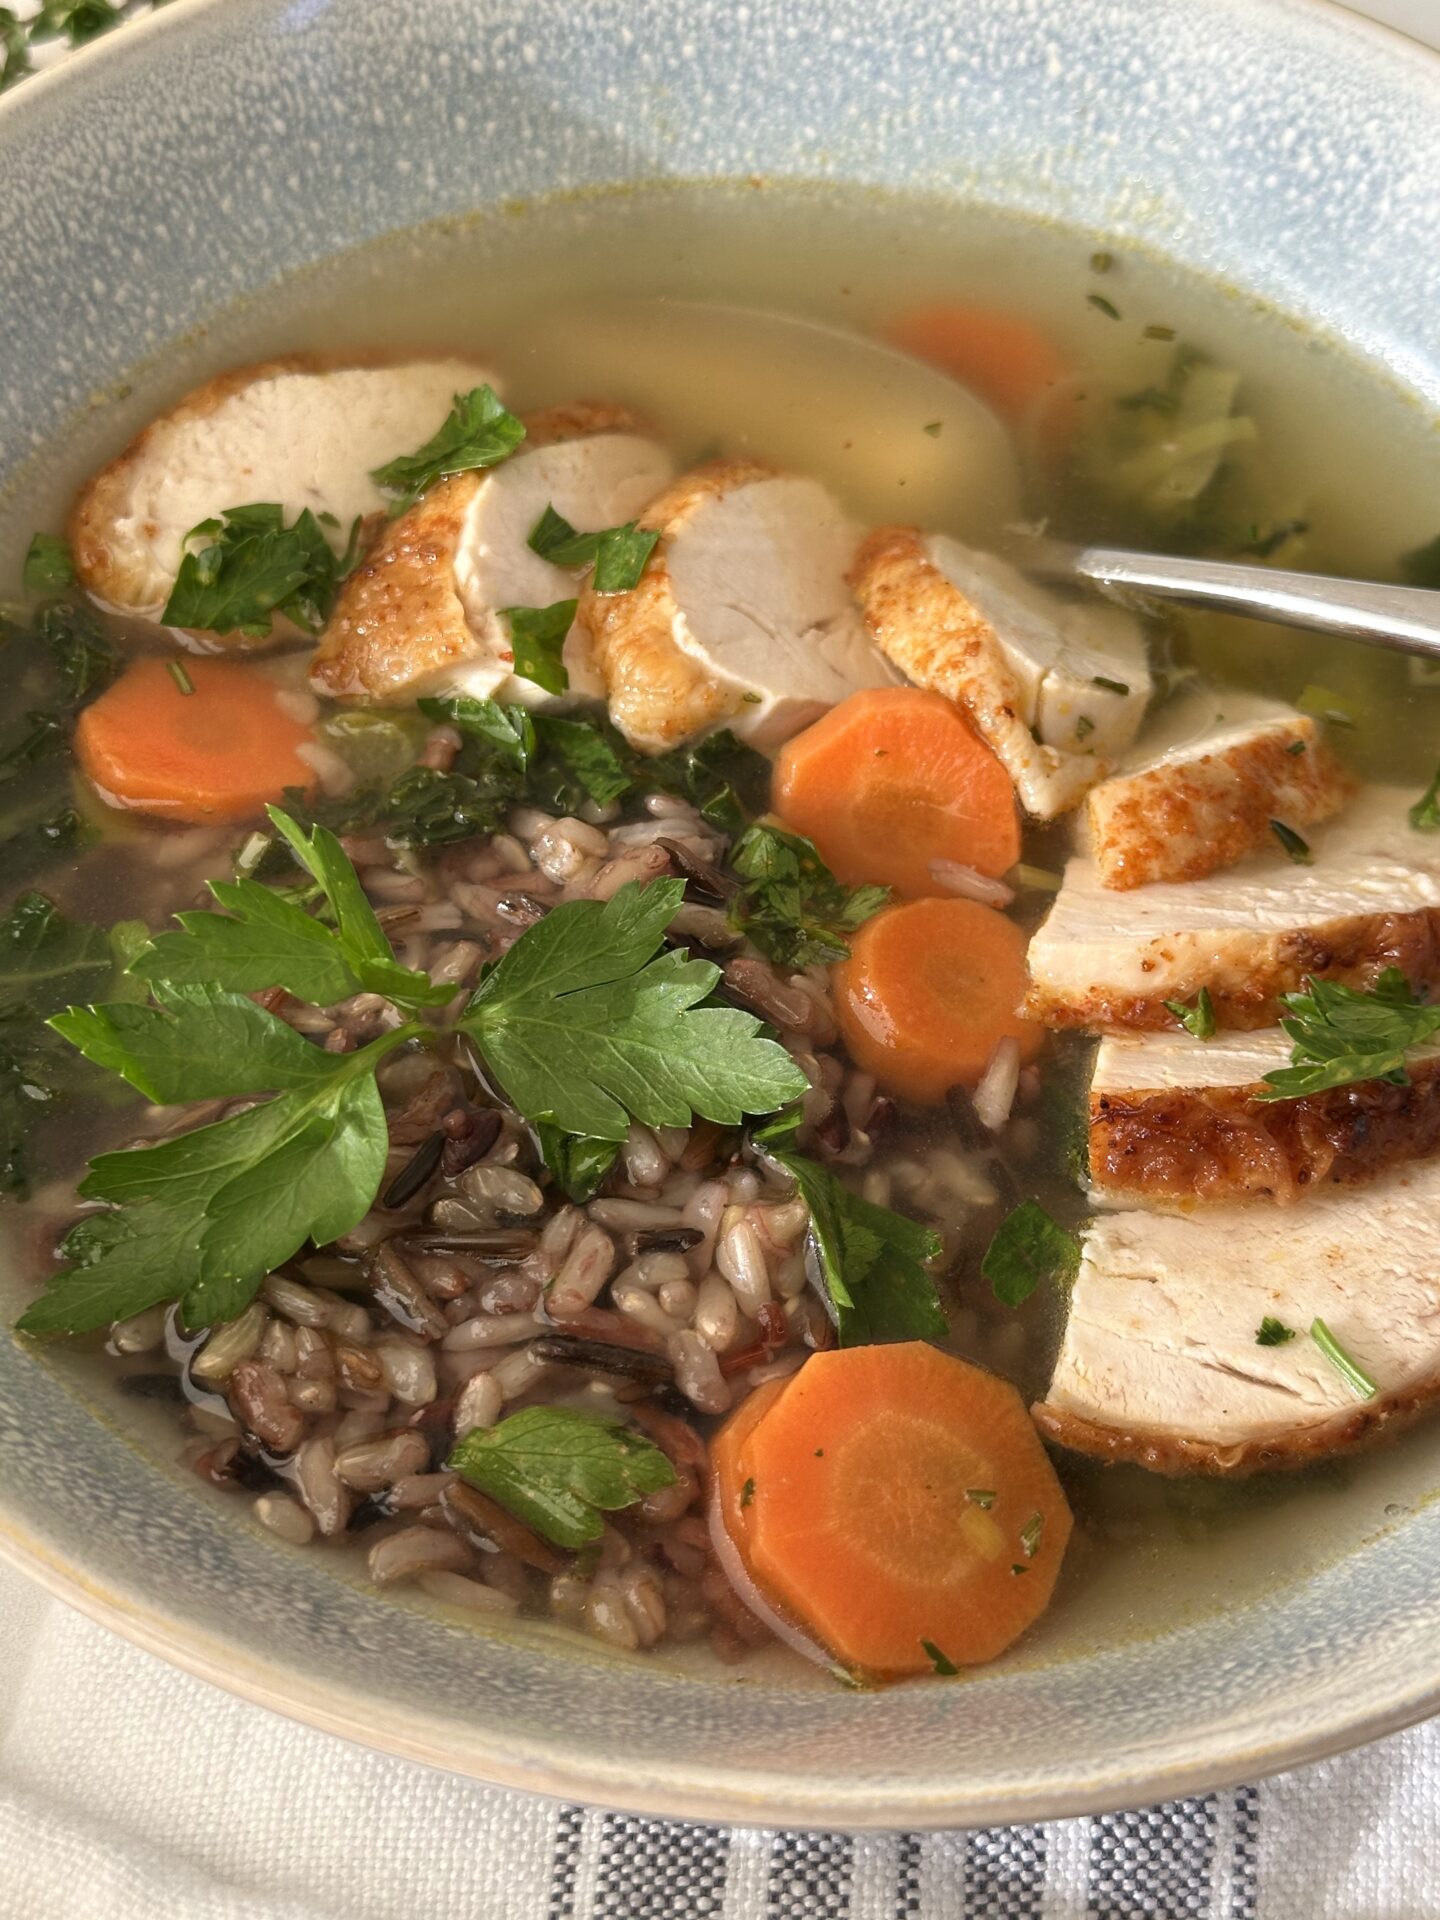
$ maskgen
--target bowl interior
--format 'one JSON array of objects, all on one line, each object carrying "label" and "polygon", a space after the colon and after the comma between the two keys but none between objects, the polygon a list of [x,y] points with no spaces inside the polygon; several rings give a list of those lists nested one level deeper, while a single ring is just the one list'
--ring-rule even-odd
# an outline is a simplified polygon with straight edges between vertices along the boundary
[{"label": "bowl interior", "polygon": [[[514,311],[547,298],[511,241],[526,219],[665,258],[675,294],[710,293],[730,271],[745,299],[806,309],[804,235],[837,203],[897,274],[941,222],[981,263],[1025,219],[1041,252],[1114,239],[1204,275],[1200,300],[1262,304],[1324,345],[1381,364],[1409,395],[1417,445],[1440,401],[1440,260],[1432,241],[1440,165],[1440,69],[1423,53],[1306,0],[1074,0],[1059,14],[999,0],[876,8],[839,0],[803,13],[779,0],[719,16],[692,0],[541,0],[516,17],[491,0],[446,0],[398,12],[391,0],[180,0],[171,11],[20,90],[0,112],[0,308],[10,319],[0,403],[0,568],[9,568],[88,462],[203,369],[278,346],[363,339],[366,286],[452,284],[426,322],[437,342],[464,317],[449,273],[513,274]],[[1096,1568],[1018,1656],[957,1686],[853,1695],[764,1661],[729,1676],[675,1662],[631,1662],[525,1623],[478,1635],[346,1583],[330,1561],[270,1542],[168,1465],[163,1429],[120,1415],[73,1356],[33,1351],[0,1341],[0,1544],[77,1603],[207,1677],[354,1737],[484,1777],[656,1812],[807,1824],[899,1826],[1043,1817],[1184,1792],[1293,1762],[1416,1718],[1440,1699],[1440,1611],[1433,1600],[1440,1435],[1306,1483],[1150,1563],[1139,1553]],[[768,193],[771,243],[748,256],[737,199]],[[13,1250],[0,1286],[7,1326],[21,1298]]]}]

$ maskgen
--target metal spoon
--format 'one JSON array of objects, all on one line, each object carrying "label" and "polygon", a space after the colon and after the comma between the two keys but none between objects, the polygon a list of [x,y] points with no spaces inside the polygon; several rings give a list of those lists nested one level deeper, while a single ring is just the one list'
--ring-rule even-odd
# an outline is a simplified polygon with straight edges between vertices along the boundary
[{"label": "metal spoon", "polygon": [[1440,590],[1384,584],[1229,562],[1158,555],[1103,547],[1080,547],[1042,539],[1028,542],[1016,558],[1024,570],[1047,577],[1085,580],[1099,587],[1108,597],[1170,600],[1234,613],[1289,626],[1346,636],[1366,644],[1440,660]]}]

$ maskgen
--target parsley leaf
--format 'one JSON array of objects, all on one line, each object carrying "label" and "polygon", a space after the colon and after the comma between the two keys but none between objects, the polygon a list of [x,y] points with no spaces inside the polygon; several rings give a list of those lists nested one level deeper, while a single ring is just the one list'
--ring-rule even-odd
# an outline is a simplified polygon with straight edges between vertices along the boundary
[{"label": "parsley leaf", "polygon": [[920,1642],[922,1650],[930,1661],[933,1672],[940,1677],[957,1677],[961,1670],[938,1646],[935,1642],[927,1638],[922,1638]]},{"label": "parsley leaf", "polygon": [[636,586],[659,538],[659,530],[642,530],[633,521],[623,526],[608,529],[600,536],[592,579],[593,590],[598,594],[608,595],[630,590]]},{"label": "parsley leaf", "polygon": [[776,965],[791,970],[843,960],[849,955],[847,936],[890,902],[889,889],[879,886],[844,887],[827,867],[810,839],[757,823],[743,834],[731,852],[731,864],[744,885],[730,907],[730,920]]},{"label": "parsley leaf", "polygon": [[1288,1327],[1277,1318],[1268,1315],[1263,1317],[1255,1335],[1255,1343],[1263,1347],[1276,1347],[1287,1343],[1296,1337],[1295,1330]]},{"label": "parsley leaf", "polygon": [[1407,811],[1410,826],[1417,831],[1430,832],[1440,829],[1440,766],[1420,799]]},{"label": "parsley leaf", "polygon": [[980,1267],[996,1298],[1012,1308],[1022,1305],[1043,1279],[1069,1280],[1078,1266],[1082,1250],[1078,1239],[1058,1224],[1038,1203],[1032,1199],[1021,1202],[1006,1218],[994,1235]]},{"label": "parsley leaf", "polygon": [[633,792],[637,783],[636,761],[623,738],[608,722],[597,717],[539,714],[534,717],[535,736],[544,756],[533,769],[526,787],[531,798],[559,805],[569,813],[585,798],[604,808]]},{"label": "parsley leaf", "polygon": [[939,1236],[911,1219],[860,1198],[827,1169],[794,1151],[791,1144],[798,1122],[798,1112],[782,1116],[754,1136],[755,1144],[793,1176],[811,1215],[811,1232],[841,1345],[863,1344],[882,1339],[943,1338],[949,1327],[928,1267],[940,1257]]},{"label": "parsley leaf", "polygon": [[1378,1079],[1406,1085],[1405,1053],[1440,1032],[1440,1007],[1419,1003],[1399,969],[1387,968],[1372,991],[1365,992],[1323,980],[1308,980],[1306,991],[1281,997],[1288,1016],[1279,1023],[1292,1042],[1291,1065],[1265,1075],[1261,1100],[1292,1099],[1365,1080]]},{"label": "parsley leaf", "polygon": [[569,1200],[582,1206],[594,1196],[614,1165],[620,1150],[620,1142],[573,1135],[543,1121],[536,1124],[536,1132],[544,1161]]},{"label": "parsley leaf", "polygon": [[371,478],[383,489],[398,496],[391,508],[392,517],[407,509],[441,478],[464,472],[488,468],[505,460],[526,438],[523,423],[505,408],[489,384],[455,395],[451,411],[436,433],[412,455],[398,457],[372,471]]},{"label": "parsley leaf", "polygon": [[510,607],[501,610],[509,624],[516,674],[555,694],[564,693],[569,687],[568,674],[561,657],[564,643],[575,617],[577,602],[573,597],[542,608]]},{"label": "parsley leaf", "polygon": [[120,22],[124,18],[122,8],[112,0],[46,0],[31,22],[31,34],[36,39],[64,35],[72,47],[79,47]]},{"label": "parsley leaf", "polygon": [[601,532],[580,533],[548,502],[542,514],[531,530],[527,542],[530,549],[542,558],[563,569],[581,569],[593,564],[601,537]]},{"label": "parsley leaf", "polygon": [[[353,564],[361,522],[353,522],[345,555],[337,556],[314,512],[304,508],[291,526],[285,527],[280,504],[257,503],[223,510],[219,518],[202,521],[186,535],[186,550],[161,618],[164,623],[185,628],[260,637],[270,633],[273,615],[280,614],[308,633],[317,633],[326,620],[338,585]],[[210,543],[197,549],[189,543],[203,537]]]},{"label": "parsley leaf", "polygon": [[1269,823],[1271,831],[1285,853],[1293,863],[1301,865],[1313,865],[1313,855],[1309,844],[1297,831],[1278,819],[1272,819]]},{"label": "parsley leaf", "polygon": [[629,882],[609,902],[575,901],[559,905],[522,937],[482,979],[461,1020],[508,1099],[528,1118],[596,1139],[624,1139],[631,1115],[646,1125],[688,1125],[696,1114],[723,1124],[736,1124],[748,1113],[770,1113],[803,1093],[803,1075],[779,1044],[760,1035],[760,1021],[734,1008],[702,1005],[719,980],[719,968],[675,950],[653,958],[683,898],[683,882],[661,879],[645,889]]},{"label": "parsley leaf", "polygon": [[556,1545],[576,1552],[599,1538],[603,1530],[602,1514],[627,1508],[650,1493],[675,1484],[676,1472],[665,1454],[642,1434],[621,1424],[553,1406],[533,1406],[510,1415],[489,1429],[474,1429],[461,1439],[446,1464],[464,1480],[495,1500]]},{"label": "parsley leaf", "polygon": [[1193,1037],[1203,1041],[1212,1038],[1217,1030],[1212,1000],[1207,988],[1201,987],[1193,1004],[1177,1001],[1164,1001],[1164,1005]]},{"label": "parsley leaf", "polygon": [[73,585],[75,577],[69,546],[63,538],[37,532],[33,538],[24,561],[23,582],[26,589],[32,592],[60,591]]},{"label": "parsley leaf", "polygon": [[726,728],[671,753],[642,763],[644,785],[687,798],[710,824],[727,833],[739,834],[750,817],[763,812],[768,803],[772,771],[771,762]]}]

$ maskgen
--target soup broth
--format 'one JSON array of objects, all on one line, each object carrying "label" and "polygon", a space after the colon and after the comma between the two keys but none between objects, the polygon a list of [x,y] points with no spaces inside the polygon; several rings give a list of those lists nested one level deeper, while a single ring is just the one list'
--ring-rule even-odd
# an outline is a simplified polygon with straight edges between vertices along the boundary
[{"label": "soup broth", "polygon": [[[15,582],[35,528],[59,528],[77,485],[148,419],[216,370],[278,353],[475,355],[504,376],[506,405],[520,411],[593,395],[636,410],[684,466],[716,455],[759,459],[824,482],[859,522],[912,521],[987,547],[1019,518],[1070,536],[1222,550],[1316,570],[1385,579],[1436,534],[1436,425],[1378,369],[1246,298],[1094,236],[997,217],[985,209],[759,184],[577,197],[396,237],[275,287],[139,366],[123,392],[103,395],[23,472],[0,507],[0,578]],[[1438,1442],[1423,1430],[1395,1449],[1239,1484],[1164,1478],[1055,1455],[1078,1525],[1055,1607],[1009,1659],[1068,1659],[1140,1632],[1160,1633],[1299,1579],[1431,1496]],[[925,1218],[945,1243],[939,1283],[953,1352],[1013,1379],[1028,1402],[1044,1394],[1067,1308],[1064,1285],[1042,1283],[1018,1309],[999,1302],[979,1271],[990,1238],[1018,1200],[1035,1198],[1067,1229],[1085,1219],[1083,1099],[1094,1041],[1056,1035],[998,1148],[974,1142],[950,1109],[891,1108],[867,1152],[836,1156],[835,1171],[871,1202]],[[1168,676],[1248,688],[1340,716],[1332,738],[1358,775],[1424,786],[1437,755],[1440,679],[1400,657],[1231,618],[1171,613],[1152,630]],[[232,870],[245,829],[167,829],[106,809],[54,755],[33,773],[86,827],[56,860],[0,847],[5,903],[31,885],[85,922],[142,921],[154,932]],[[1076,431],[1067,460],[1048,464],[1020,432],[1007,465],[978,457],[965,400],[943,373],[885,344],[894,315],[943,302],[980,303],[1042,326],[1072,369]],[[1107,487],[1095,447],[1164,397],[1181,349],[1236,372],[1255,438],[1232,447],[1199,512],[1150,523]],[[171,1324],[165,1349],[126,1355],[97,1334],[35,1350],[161,1471],[181,1473],[224,1441],[224,1399],[184,1372],[194,1346]],[[86,1158],[154,1129],[124,1092],[103,1097],[88,1079],[36,1110],[29,1198],[6,1203],[13,1256],[3,1286],[11,1320],[32,1296]],[[44,658],[13,636],[0,659],[8,712],[45,704]],[[830,1037],[813,1052],[835,1056],[832,1091],[857,1136],[870,1130],[876,1109]],[[1021,861],[1047,875],[1062,866],[1069,828],[1027,826]],[[407,931],[396,914],[396,949],[415,966],[444,958],[447,930]],[[364,1580],[370,1535],[353,1523],[332,1550],[336,1576]],[[105,615],[105,629],[129,653],[172,653],[153,627]],[[1022,890],[1013,913],[1028,932],[1046,913],[1050,892]],[[549,1586],[507,1569],[527,1609],[547,1614]],[[622,1205],[613,1215],[618,1275],[639,1231]],[[305,653],[273,656],[277,681],[303,691]],[[739,1671],[809,1673],[769,1646]],[[631,1187],[658,1190],[684,1164],[678,1139],[658,1181],[632,1167]],[[383,1496],[356,1491],[355,1513],[393,1531]],[[751,1174],[725,1204],[784,1201]],[[704,1666],[706,1650],[669,1636],[659,1656]],[[294,1484],[271,1464],[253,1480],[262,1497]],[[252,1502],[196,1483],[196,1496],[231,1501],[239,1524]],[[405,1603],[449,1607],[442,1581],[430,1597],[396,1588]],[[647,819],[636,799],[601,834]],[[201,1413],[182,1450],[178,1425],[187,1401]],[[393,908],[409,904],[404,871],[386,885]],[[354,1281],[336,1269],[330,1282],[348,1299]],[[693,1411],[707,1433],[719,1408]]]}]

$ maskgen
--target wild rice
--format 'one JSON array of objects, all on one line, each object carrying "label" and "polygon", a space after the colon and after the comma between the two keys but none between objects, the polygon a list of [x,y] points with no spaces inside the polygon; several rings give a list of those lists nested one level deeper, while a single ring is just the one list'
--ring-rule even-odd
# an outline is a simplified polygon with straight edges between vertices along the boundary
[{"label": "wild rice", "polygon": [[520,1603],[515,1597],[502,1593],[495,1588],[459,1573],[441,1570],[420,1573],[417,1577],[418,1584],[428,1597],[438,1603],[471,1611],[505,1615],[515,1614]]},{"label": "wild rice", "polygon": [[312,1516],[296,1501],[285,1495],[277,1493],[265,1493],[255,1499],[252,1510],[257,1520],[273,1533],[293,1545],[302,1546],[308,1544],[314,1536],[315,1526]]},{"label": "wild rice", "polygon": [[388,1487],[401,1478],[420,1473],[429,1464],[430,1448],[423,1436],[412,1429],[359,1442],[336,1453],[333,1471],[341,1481],[355,1491],[372,1492]]}]

